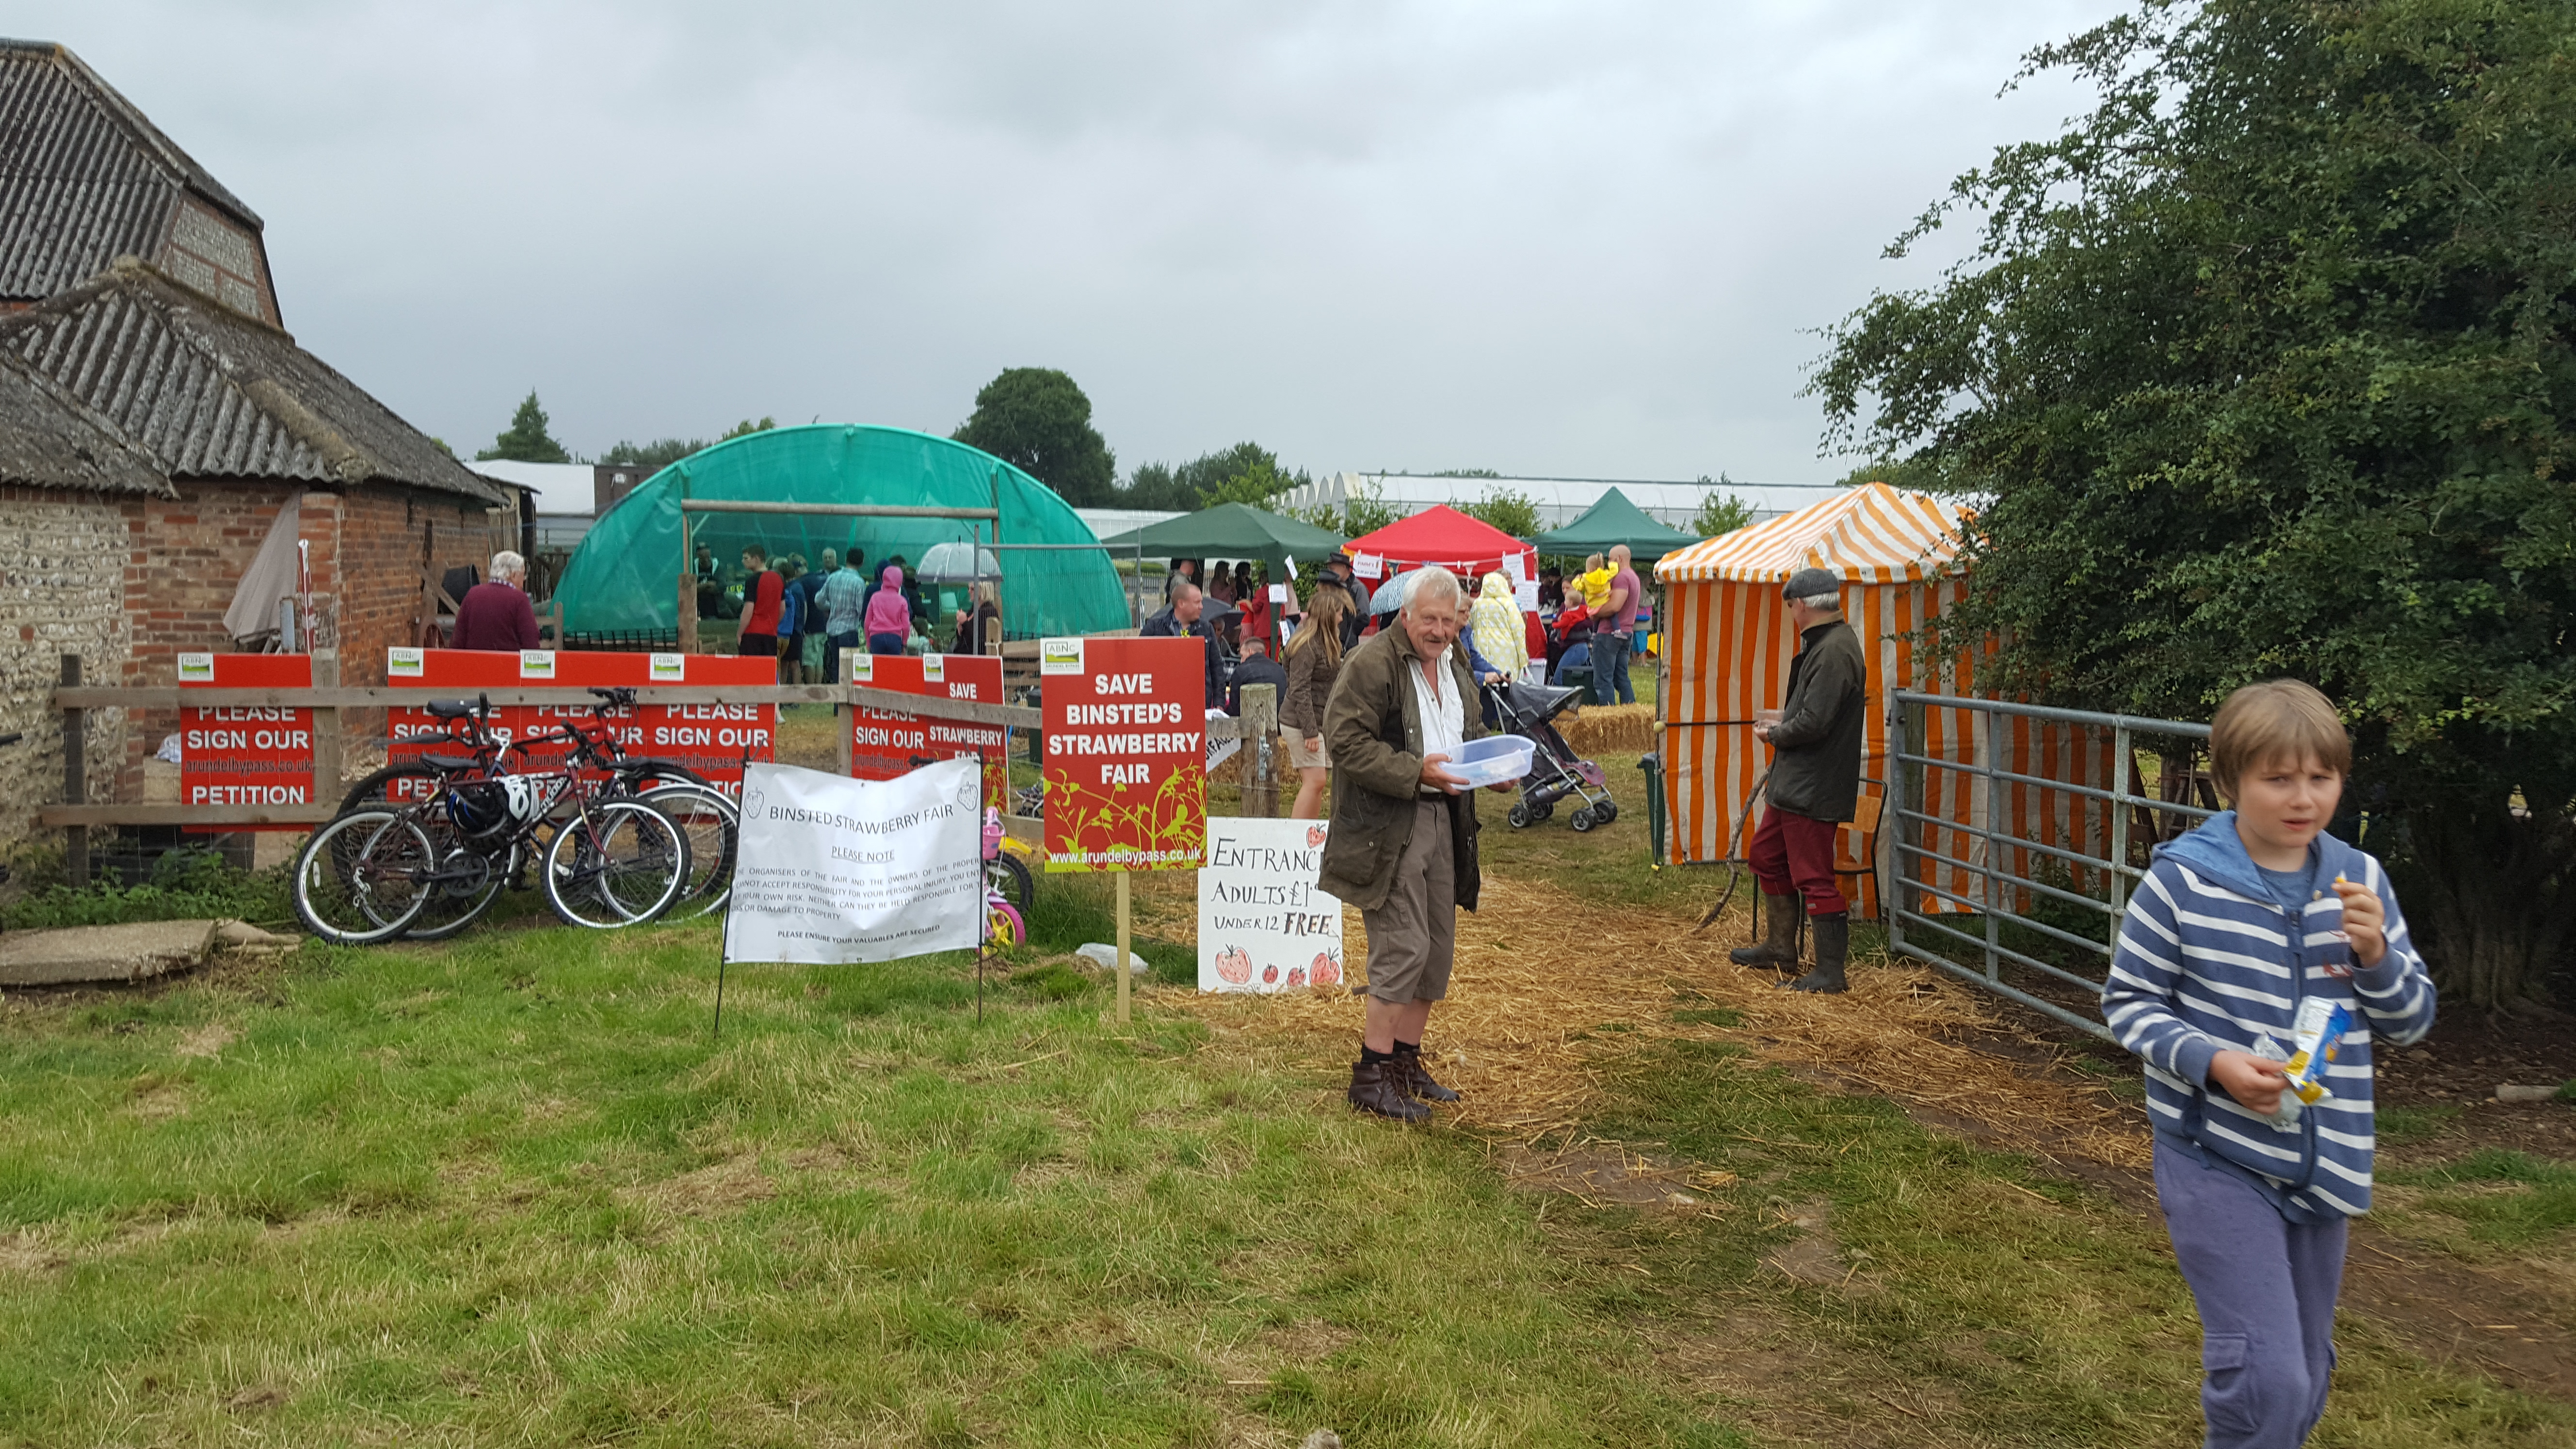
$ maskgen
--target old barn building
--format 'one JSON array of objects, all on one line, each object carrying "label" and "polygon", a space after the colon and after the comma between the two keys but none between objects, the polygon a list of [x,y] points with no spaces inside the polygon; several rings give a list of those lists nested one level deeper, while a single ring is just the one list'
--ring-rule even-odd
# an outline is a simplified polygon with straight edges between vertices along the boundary
[{"label": "old barn building", "polygon": [[[177,652],[242,648],[224,624],[247,564],[285,509],[309,549],[319,638],[338,647],[345,683],[381,683],[386,646],[420,639],[424,572],[480,564],[521,532],[513,491],[477,476],[353,382],[299,346],[283,326],[258,217],[63,47],[0,40],[0,438],[0,728],[28,738],[1,751],[0,843],[24,837],[31,810],[58,793],[60,733],[44,698],[64,650],[78,650],[90,680],[170,684]],[[171,720],[97,721],[91,779],[101,799],[122,774],[129,796],[144,759]]]}]

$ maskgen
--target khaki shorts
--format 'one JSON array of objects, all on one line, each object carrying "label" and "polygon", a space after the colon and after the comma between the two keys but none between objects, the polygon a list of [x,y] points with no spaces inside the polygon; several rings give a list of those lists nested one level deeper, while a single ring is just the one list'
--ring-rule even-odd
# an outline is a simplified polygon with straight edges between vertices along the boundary
[{"label": "khaki shorts", "polygon": [[1451,804],[1445,797],[1421,799],[1408,843],[1398,862],[1389,895],[1380,908],[1362,911],[1368,946],[1366,995],[1396,1005],[1445,999],[1454,957],[1456,904]]},{"label": "khaki shorts", "polygon": [[1329,761],[1319,736],[1313,747],[1309,747],[1306,737],[1293,730],[1282,730],[1281,734],[1289,764],[1296,769],[1329,768]]}]

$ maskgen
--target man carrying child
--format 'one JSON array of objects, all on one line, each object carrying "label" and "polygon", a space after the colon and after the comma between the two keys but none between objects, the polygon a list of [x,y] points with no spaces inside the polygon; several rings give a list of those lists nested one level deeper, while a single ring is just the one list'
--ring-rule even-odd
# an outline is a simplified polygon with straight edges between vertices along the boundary
[{"label": "man carrying child", "polygon": [[[2324,832],[2343,791],[2352,752],[2336,708],[2315,688],[2283,679],[2236,690],[2211,725],[2214,782],[2233,808],[2157,852],[2124,918],[2100,1005],[2120,1043],[2144,1059],[2158,1197],[2203,1326],[2205,1444],[2233,1449],[2287,1449],[2303,1442],[2322,1414],[2335,1357],[2331,1337],[2349,1221],[2371,1207],[2374,1038],[2405,1046],[2422,1038],[2434,1022],[2435,994],[2380,862]],[[2315,1101],[2290,1091],[2292,1072],[2330,1054]],[[2323,1019],[2325,1037],[2304,1040],[2297,1028]]]}]

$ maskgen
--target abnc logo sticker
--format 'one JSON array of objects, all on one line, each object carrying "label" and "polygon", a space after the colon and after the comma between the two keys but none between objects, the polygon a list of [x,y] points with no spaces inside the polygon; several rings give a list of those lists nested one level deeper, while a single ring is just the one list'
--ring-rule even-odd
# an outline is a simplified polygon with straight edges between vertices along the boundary
[{"label": "abnc logo sticker", "polygon": [[929,654],[922,656],[921,667],[923,679],[926,684],[937,684],[944,683],[944,655]]},{"label": "abnc logo sticker", "polygon": [[182,653],[177,656],[177,676],[180,683],[213,683],[215,676],[212,653]]},{"label": "abnc logo sticker", "polygon": [[522,650],[520,654],[520,674],[523,679],[552,679],[555,675],[555,652],[545,650]]},{"label": "abnc logo sticker", "polygon": [[677,653],[657,653],[650,654],[649,662],[650,680],[656,683],[674,683],[683,682],[685,677],[685,656]]},{"label": "abnc logo sticker", "polygon": [[388,677],[421,677],[424,672],[425,651],[417,647],[393,647],[388,649]]},{"label": "abnc logo sticker", "polygon": [[1058,674],[1080,674],[1083,668],[1084,640],[1078,637],[1066,638],[1048,638],[1041,641],[1041,675]]}]

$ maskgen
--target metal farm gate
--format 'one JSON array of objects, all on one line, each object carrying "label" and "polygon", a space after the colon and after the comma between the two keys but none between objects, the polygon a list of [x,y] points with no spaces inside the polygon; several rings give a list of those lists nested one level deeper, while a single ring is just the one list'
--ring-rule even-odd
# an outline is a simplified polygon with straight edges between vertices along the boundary
[{"label": "metal farm gate", "polygon": [[2220,808],[2206,770],[2207,725],[1894,690],[1889,745],[1896,807],[1890,812],[1886,917],[1890,950],[2106,1038],[2096,1003],[2133,881],[2142,877],[2152,846],[2188,831]]}]

